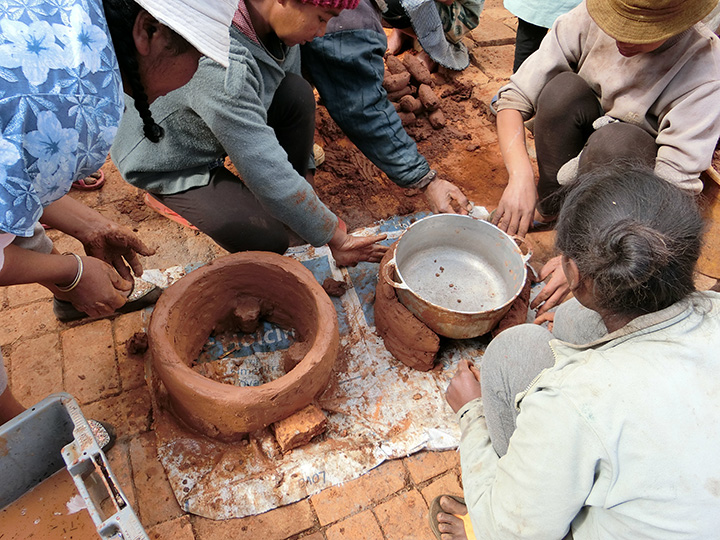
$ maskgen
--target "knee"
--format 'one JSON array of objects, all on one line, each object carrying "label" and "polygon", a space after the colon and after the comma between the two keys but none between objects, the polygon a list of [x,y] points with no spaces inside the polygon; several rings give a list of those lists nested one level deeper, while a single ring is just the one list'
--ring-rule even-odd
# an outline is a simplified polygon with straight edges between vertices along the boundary
[{"label": "knee", "polygon": [[597,104],[597,99],[585,80],[580,76],[573,72],[564,72],[557,75],[546,84],[539,95],[537,108],[539,113],[540,109],[545,114],[567,116],[568,110],[576,108],[576,104],[584,103],[586,100],[591,99]]},{"label": "knee", "polygon": [[504,330],[488,344],[482,359],[482,369],[483,379],[487,376],[495,378],[505,371],[508,365],[519,364],[526,364],[528,356],[547,344],[554,336],[544,327],[533,324],[522,324]]},{"label": "knee", "polygon": [[653,136],[638,126],[620,122],[616,122],[607,125],[592,133],[583,152],[580,165],[584,172],[595,165],[606,165],[610,162],[617,159],[630,160],[641,163],[646,166],[653,167],[657,153],[657,145]]},{"label": "knee", "polygon": [[297,110],[314,116],[315,104],[315,98],[313,89],[309,82],[302,77],[293,73],[289,73],[283,79],[275,93],[274,100],[277,99],[287,103],[294,103]]}]

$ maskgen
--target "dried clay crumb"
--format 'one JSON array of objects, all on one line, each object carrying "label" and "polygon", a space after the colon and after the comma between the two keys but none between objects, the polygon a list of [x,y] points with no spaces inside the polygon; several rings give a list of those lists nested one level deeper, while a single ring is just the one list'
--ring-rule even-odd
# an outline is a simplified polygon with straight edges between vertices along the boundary
[{"label": "dried clay crumb", "polygon": [[126,349],[129,355],[136,355],[143,354],[148,348],[148,335],[144,332],[136,332],[126,343]]}]

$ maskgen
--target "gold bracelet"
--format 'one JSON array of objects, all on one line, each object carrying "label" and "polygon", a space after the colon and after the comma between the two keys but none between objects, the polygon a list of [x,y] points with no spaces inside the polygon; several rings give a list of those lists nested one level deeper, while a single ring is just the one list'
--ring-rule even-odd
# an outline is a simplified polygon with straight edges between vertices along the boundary
[{"label": "gold bracelet", "polygon": [[72,255],[76,259],[78,266],[76,275],[74,279],[70,285],[66,287],[62,287],[56,284],[57,289],[62,293],[66,293],[71,291],[76,288],[80,281],[82,277],[83,273],[83,263],[81,257],[74,253],[67,252],[62,255]]}]

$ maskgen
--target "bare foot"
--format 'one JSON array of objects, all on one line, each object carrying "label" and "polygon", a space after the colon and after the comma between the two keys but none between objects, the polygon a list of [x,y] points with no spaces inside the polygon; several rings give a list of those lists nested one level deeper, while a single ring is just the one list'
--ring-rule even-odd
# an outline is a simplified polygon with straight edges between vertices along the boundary
[{"label": "bare foot", "polygon": [[410,38],[407,34],[400,29],[395,28],[387,38],[387,54],[392,55],[396,55],[407,49]]},{"label": "bare foot", "polygon": [[463,520],[455,516],[467,514],[467,506],[450,497],[445,496],[440,499],[440,506],[445,512],[438,513],[437,519],[439,523],[438,528],[441,533],[442,540],[467,540],[467,537]]},{"label": "bare foot", "polygon": [[419,59],[427,68],[430,73],[432,73],[437,70],[438,64],[429,56],[427,52],[422,51],[417,54],[418,61]]}]

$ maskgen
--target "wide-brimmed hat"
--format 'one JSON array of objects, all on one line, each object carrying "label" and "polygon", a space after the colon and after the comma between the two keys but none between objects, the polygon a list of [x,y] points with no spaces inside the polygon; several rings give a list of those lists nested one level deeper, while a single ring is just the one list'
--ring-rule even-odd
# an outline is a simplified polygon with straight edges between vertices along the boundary
[{"label": "wide-brimmed hat", "polygon": [[134,0],[161,23],[172,29],[184,38],[202,54],[227,67],[230,43],[229,30],[238,2],[237,0]]},{"label": "wide-brimmed hat", "polygon": [[681,33],[700,21],[714,9],[719,0],[586,0],[587,9],[591,17],[602,30],[614,39],[621,42],[636,44],[654,43]]}]

